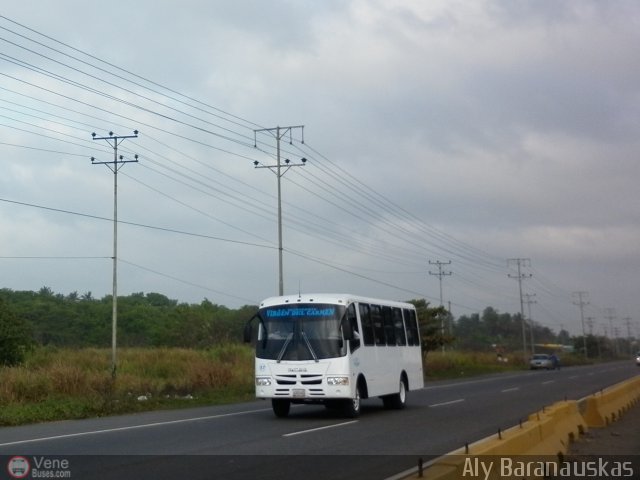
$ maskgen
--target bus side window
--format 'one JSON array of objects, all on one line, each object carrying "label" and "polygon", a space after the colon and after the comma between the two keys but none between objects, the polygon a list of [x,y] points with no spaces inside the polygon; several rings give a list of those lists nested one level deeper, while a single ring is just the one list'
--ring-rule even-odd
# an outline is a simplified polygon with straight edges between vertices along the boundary
[{"label": "bus side window", "polygon": [[386,344],[389,346],[396,346],[395,329],[392,314],[392,308],[387,306],[382,307],[383,313],[384,328],[386,340]]},{"label": "bus side window", "polygon": [[358,327],[356,311],[354,302],[347,307],[347,328],[351,329],[353,334],[352,339],[349,343],[351,352],[353,352],[359,348],[361,343]]},{"label": "bus side window", "polygon": [[370,314],[370,308],[368,304],[359,304],[359,310],[362,328],[362,332],[363,340],[365,346],[370,346],[374,345],[374,336],[373,327]]},{"label": "bus side window", "polygon": [[386,345],[384,326],[383,319],[382,308],[378,305],[371,305],[371,318],[373,326],[376,345]]},{"label": "bus side window", "polygon": [[414,310],[404,309],[404,320],[405,322],[408,340],[408,345],[417,346],[420,344],[416,315]]},{"label": "bus side window", "polygon": [[402,309],[395,307],[392,310],[393,323],[395,331],[395,334],[397,345],[401,346],[405,346],[407,344],[406,339],[405,331],[402,314]]}]

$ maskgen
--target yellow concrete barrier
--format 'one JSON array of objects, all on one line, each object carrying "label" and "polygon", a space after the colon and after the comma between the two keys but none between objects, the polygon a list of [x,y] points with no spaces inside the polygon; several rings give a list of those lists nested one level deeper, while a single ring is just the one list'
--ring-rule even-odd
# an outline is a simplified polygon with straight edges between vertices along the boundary
[{"label": "yellow concrete barrier", "polygon": [[[424,478],[434,480],[456,480],[468,476],[470,469],[479,468],[492,461],[487,459],[527,457],[532,458],[558,459],[568,451],[570,443],[586,432],[589,427],[601,427],[617,420],[627,409],[640,400],[640,375],[601,391],[580,401],[565,401],[556,403],[530,415],[527,420],[518,425],[457,450],[435,460],[424,472]],[[501,478],[489,471],[485,478]],[[529,478],[539,478],[536,474]]]},{"label": "yellow concrete barrier", "polygon": [[618,420],[622,414],[640,399],[640,376],[631,379],[612,386],[586,398],[581,402],[580,409],[583,417],[589,427],[603,427]]},{"label": "yellow concrete barrier", "polygon": [[[454,480],[468,476],[468,470],[490,462],[488,458],[496,459],[506,457],[514,458],[523,456],[553,459],[567,453],[570,442],[586,429],[586,425],[579,412],[576,401],[566,401],[555,404],[529,416],[527,421],[479,441],[466,448],[459,449],[442,457],[432,464],[425,472],[425,478],[436,480]],[[500,478],[489,475],[487,478]]]}]

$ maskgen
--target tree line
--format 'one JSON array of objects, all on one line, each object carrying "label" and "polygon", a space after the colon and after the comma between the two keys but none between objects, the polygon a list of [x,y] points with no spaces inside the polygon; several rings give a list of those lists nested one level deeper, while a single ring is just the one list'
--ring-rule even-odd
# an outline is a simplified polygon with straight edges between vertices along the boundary
[{"label": "tree line", "polygon": [[[98,299],[89,292],[82,294],[75,292],[67,295],[57,294],[46,286],[37,291],[14,291],[10,289],[0,289],[0,365],[18,363],[28,349],[37,345],[81,348],[86,347],[105,347],[111,344],[112,314],[111,295]],[[181,303],[162,294],[141,292],[118,297],[118,345],[124,347],[173,347],[208,348],[230,342],[241,342],[244,325],[259,308],[255,305],[246,305],[233,310],[205,299],[195,304]],[[518,351],[522,349],[522,320],[519,314],[501,313],[489,306],[480,314],[461,316],[456,321],[444,307],[431,307],[425,299],[409,300],[416,306],[420,323],[423,348],[425,352],[436,350],[444,345],[461,350],[488,351],[498,347],[507,351]],[[580,350],[583,339],[572,339],[565,330],[558,334],[534,322],[533,331],[526,330],[528,346],[532,332],[535,343],[551,343],[574,344]],[[590,352],[607,347],[590,338]]]},{"label": "tree line", "polygon": [[[22,345],[21,350],[36,345],[82,348],[87,347],[102,347],[110,345],[112,332],[112,307],[111,294],[99,299],[92,296],[91,292],[80,295],[76,292],[67,295],[57,294],[47,287],[43,287],[37,292],[0,289],[0,351],[8,351]],[[257,306],[244,306],[235,310],[213,303],[207,299],[197,304],[180,303],[160,293],[135,293],[127,296],[118,296],[118,345],[124,347],[175,347],[208,348],[224,343],[241,341],[244,324],[257,310]]]}]

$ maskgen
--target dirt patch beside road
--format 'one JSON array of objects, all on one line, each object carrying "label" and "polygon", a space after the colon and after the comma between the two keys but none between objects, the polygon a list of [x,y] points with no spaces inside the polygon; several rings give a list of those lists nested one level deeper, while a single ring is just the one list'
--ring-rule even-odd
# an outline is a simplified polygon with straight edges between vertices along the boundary
[{"label": "dirt patch beside road", "polygon": [[569,446],[568,457],[585,456],[624,455],[640,455],[640,403],[637,403],[621,416],[619,420],[603,428],[590,428],[587,433]]},{"label": "dirt patch beside road", "polygon": [[582,436],[569,447],[563,466],[568,469],[569,474],[550,476],[551,479],[576,480],[587,478],[607,479],[612,478],[625,478],[640,479],[640,404],[636,403],[615,422],[603,428],[590,428],[586,434]]}]

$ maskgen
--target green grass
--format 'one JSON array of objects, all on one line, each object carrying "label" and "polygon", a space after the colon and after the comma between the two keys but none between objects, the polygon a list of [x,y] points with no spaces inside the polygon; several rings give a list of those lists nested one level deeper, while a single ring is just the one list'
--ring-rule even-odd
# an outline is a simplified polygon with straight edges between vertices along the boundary
[{"label": "green grass", "polygon": [[467,377],[513,370],[521,370],[525,367],[521,358],[512,358],[506,357],[506,361],[498,361],[495,353],[473,352],[461,352],[448,350],[444,352],[438,351],[429,352],[424,365],[425,373],[425,378],[434,380]]},{"label": "green grass", "polygon": [[[521,352],[504,356],[500,362],[494,352],[463,352],[451,350],[444,351],[437,351],[429,352],[424,363],[425,369],[425,378],[433,380],[459,378],[509,371],[518,371],[529,369],[529,355],[523,358]],[[564,353],[560,355],[561,366],[567,366],[582,365],[595,362],[593,359],[586,360],[579,354]]]},{"label": "green grass", "polygon": [[209,350],[172,349],[167,348],[147,349],[122,349],[118,351],[117,379],[113,380],[110,371],[110,349],[66,349],[44,348],[36,349],[22,367],[0,367],[0,425],[15,425],[55,420],[83,418],[158,409],[234,402],[253,398],[253,353],[250,348],[240,345],[228,345]]},{"label": "green grass", "polygon": [[[238,402],[254,398],[254,371],[253,350],[245,345],[230,344],[207,350],[199,350],[172,348],[123,348],[118,351],[117,379],[113,380],[110,372],[111,350],[90,348],[80,349],[37,348],[29,354],[24,365],[16,367],[0,367],[0,426],[17,425],[47,421],[95,417],[152,410]],[[507,357],[507,362],[499,362],[494,353],[447,351],[428,352],[425,363],[425,376],[427,380],[458,378],[528,368],[528,364],[520,357]],[[563,365],[584,363],[583,359],[567,355],[562,357]]]}]

